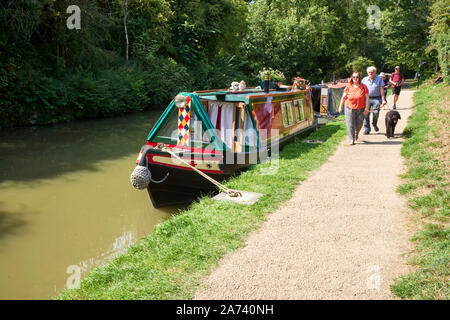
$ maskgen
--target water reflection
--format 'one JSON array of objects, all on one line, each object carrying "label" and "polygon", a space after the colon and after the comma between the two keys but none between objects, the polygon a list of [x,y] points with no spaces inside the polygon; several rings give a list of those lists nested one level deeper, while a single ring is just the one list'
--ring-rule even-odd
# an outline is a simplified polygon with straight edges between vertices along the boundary
[{"label": "water reflection", "polygon": [[131,153],[136,154],[143,143],[150,129],[162,111],[158,110],[127,117],[99,120],[89,120],[78,123],[66,124],[49,127],[18,128],[6,130],[0,130],[0,182],[11,180],[29,180],[53,177],[72,171],[85,170],[96,171],[96,163],[103,160],[117,159]]},{"label": "water reflection", "polygon": [[159,115],[159,111],[121,118],[46,127],[9,130],[0,133],[0,299],[48,299],[66,287],[73,279],[74,272],[68,266],[78,266],[82,278],[95,267],[103,264],[151,232],[155,225],[165,220],[181,207],[154,209],[148,198],[147,192],[134,190],[129,181],[129,176],[135,166],[135,160],[140,148],[144,143],[149,130]]}]

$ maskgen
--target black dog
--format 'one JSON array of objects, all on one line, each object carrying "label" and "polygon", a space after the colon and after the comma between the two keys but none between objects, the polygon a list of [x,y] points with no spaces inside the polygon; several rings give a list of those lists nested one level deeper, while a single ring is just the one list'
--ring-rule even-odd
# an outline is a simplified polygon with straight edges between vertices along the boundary
[{"label": "black dog", "polygon": [[388,111],[385,117],[386,131],[386,136],[387,138],[394,137],[394,133],[395,127],[399,119],[400,120],[401,119],[400,115],[398,111]]}]

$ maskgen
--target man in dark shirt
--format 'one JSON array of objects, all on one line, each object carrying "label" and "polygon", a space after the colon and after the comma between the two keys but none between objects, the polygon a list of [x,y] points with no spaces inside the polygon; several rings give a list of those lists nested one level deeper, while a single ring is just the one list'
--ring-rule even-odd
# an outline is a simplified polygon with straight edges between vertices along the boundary
[{"label": "man in dark shirt", "polygon": [[400,68],[401,67],[397,66],[395,68],[395,72],[391,74],[389,81],[392,85],[392,93],[394,96],[394,102],[393,109],[396,109],[396,105],[401,89],[401,87],[404,82],[404,77],[402,73],[400,72]]}]

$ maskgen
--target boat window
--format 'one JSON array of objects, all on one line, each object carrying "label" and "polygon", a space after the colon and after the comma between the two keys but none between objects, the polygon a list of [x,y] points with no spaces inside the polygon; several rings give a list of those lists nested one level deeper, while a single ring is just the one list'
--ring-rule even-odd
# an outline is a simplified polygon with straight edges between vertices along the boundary
[{"label": "boat window", "polygon": [[281,106],[283,122],[284,127],[286,127],[290,126],[294,124],[294,118],[292,105],[292,101],[288,101],[286,102],[281,102]]},{"label": "boat window", "polygon": [[178,112],[177,108],[173,108],[170,114],[166,123],[162,125],[162,126],[157,133],[155,137],[155,142],[163,142],[167,143],[176,144],[177,137],[176,132],[177,134],[178,118]]},{"label": "boat window", "polygon": [[296,122],[300,122],[305,120],[305,113],[303,99],[296,99],[298,100],[294,100],[294,106],[296,118]]},{"label": "boat window", "polygon": [[[176,145],[186,145],[196,147],[203,147],[211,142],[211,138],[204,125],[197,113],[192,110],[189,114],[190,116],[185,124],[185,127],[179,129],[180,120],[179,115],[178,108],[173,108],[166,123],[160,128],[153,140],[155,142],[159,142],[168,143]],[[184,139],[182,138],[184,133]],[[185,139],[187,136],[187,142]]]}]

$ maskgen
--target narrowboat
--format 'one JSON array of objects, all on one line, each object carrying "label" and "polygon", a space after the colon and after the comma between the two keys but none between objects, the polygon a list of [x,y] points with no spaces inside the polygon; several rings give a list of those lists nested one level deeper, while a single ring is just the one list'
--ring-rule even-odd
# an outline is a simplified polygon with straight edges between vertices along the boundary
[{"label": "narrowboat", "polygon": [[275,89],[241,88],[233,91],[224,89],[187,92],[181,92],[175,97],[162,114],[148,135],[146,143],[142,148],[136,161],[138,165],[131,176],[131,182],[135,188],[147,190],[154,207],[159,207],[192,202],[200,196],[217,192],[216,186],[212,181],[222,181],[246,169],[253,164],[270,158],[273,152],[296,136],[309,130],[315,129],[317,122],[312,108],[311,89],[301,80],[300,85],[276,87]]},{"label": "narrowboat", "polygon": [[315,85],[310,86],[312,93],[312,98],[313,110],[317,113],[319,113],[321,117],[338,116],[339,114],[339,106],[344,90],[348,83],[348,79],[342,79],[337,81]]}]

